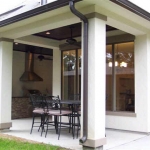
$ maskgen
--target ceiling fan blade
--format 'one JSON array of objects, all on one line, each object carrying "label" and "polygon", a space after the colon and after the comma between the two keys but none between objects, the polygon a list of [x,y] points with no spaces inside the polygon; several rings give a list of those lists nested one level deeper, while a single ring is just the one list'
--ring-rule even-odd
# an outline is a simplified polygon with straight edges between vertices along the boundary
[{"label": "ceiling fan blade", "polygon": [[43,55],[39,55],[38,58],[41,62],[45,57]]},{"label": "ceiling fan blade", "polygon": [[37,57],[40,61],[47,60],[53,60],[53,59],[49,57],[45,57],[45,56],[41,54]]}]

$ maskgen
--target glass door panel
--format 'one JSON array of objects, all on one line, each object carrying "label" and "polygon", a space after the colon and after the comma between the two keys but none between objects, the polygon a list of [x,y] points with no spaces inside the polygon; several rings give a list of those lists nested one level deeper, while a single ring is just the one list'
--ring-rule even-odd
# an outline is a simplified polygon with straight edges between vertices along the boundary
[{"label": "glass door panel", "polygon": [[76,49],[78,50],[74,50],[62,51],[62,98],[65,99],[74,99],[73,97],[76,95],[77,98],[80,99],[81,91],[81,49]]},{"label": "glass door panel", "polygon": [[69,99],[70,95],[76,94],[76,67],[76,50],[71,50],[67,51],[63,51],[62,54],[62,98],[65,99]]},{"label": "glass door panel", "polygon": [[107,45],[106,48],[106,110],[110,110],[108,111],[112,110],[112,102],[113,104],[112,97],[112,45]]},{"label": "glass door panel", "polygon": [[78,80],[77,89],[77,94],[81,95],[81,60],[82,58],[81,53],[81,49],[77,50],[77,57],[78,63],[77,67],[78,65],[77,72],[77,82]]}]

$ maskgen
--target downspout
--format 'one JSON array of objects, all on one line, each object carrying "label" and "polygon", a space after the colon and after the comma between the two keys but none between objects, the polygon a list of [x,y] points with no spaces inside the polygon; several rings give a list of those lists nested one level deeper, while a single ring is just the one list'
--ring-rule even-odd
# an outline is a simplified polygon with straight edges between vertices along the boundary
[{"label": "downspout", "polygon": [[83,137],[79,140],[82,144],[86,142],[88,136],[87,132],[88,134],[88,116],[87,118],[88,110],[88,20],[85,16],[75,9],[74,5],[74,1],[76,0],[70,0],[69,3],[70,9],[73,14],[74,14],[82,20],[84,24],[83,39],[83,66],[82,64],[83,68]]}]

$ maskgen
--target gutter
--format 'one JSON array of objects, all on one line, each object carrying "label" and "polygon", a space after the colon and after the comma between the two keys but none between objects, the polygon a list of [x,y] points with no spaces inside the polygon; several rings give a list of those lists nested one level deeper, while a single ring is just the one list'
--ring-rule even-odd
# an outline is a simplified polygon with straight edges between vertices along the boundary
[{"label": "gutter", "polygon": [[[56,1],[55,1],[51,3],[46,4],[44,5],[31,10],[17,15],[7,19],[0,21],[0,27],[2,27],[16,22],[32,17],[43,13],[47,13],[46,12],[54,10],[68,5],[69,0],[58,0]],[[83,0],[75,0],[75,2],[78,2]]]},{"label": "gutter", "polygon": [[85,16],[75,9],[74,5],[74,1],[76,0],[70,0],[69,3],[70,9],[72,13],[82,20],[84,24],[83,39],[83,66],[82,64],[83,68],[83,90],[82,88],[83,92],[83,137],[79,140],[81,144],[85,143],[87,139],[88,135],[88,116],[87,118],[88,110],[88,20]]},{"label": "gutter", "polygon": [[149,21],[150,21],[150,13],[149,13],[143,9],[139,7],[131,2],[127,0],[109,0],[112,2],[123,7],[128,10],[136,14]]}]

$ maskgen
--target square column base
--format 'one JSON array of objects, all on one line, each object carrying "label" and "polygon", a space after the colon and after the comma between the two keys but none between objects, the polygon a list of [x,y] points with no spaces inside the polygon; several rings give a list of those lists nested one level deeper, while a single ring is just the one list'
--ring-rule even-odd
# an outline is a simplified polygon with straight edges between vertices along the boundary
[{"label": "square column base", "polygon": [[[83,147],[87,147],[93,149],[100,148],[104,145],[106,144],[106,138],[103,138],[95,140],[87,139],[85,143],[83,143]],[[89,148],[89,150],[90,150],[90,149]]]},{"label": "square column base", "polygon": [[7,122],[9,123],[0,123],[0,130],[6,129],[10,129],[8,128],[12,127],[12,122]]},{"label": "square column base", "polygon": [[103,146],[95,148],[94,148],[83,146],[84,147],[81,149],[85,150],[103,150]]}]

